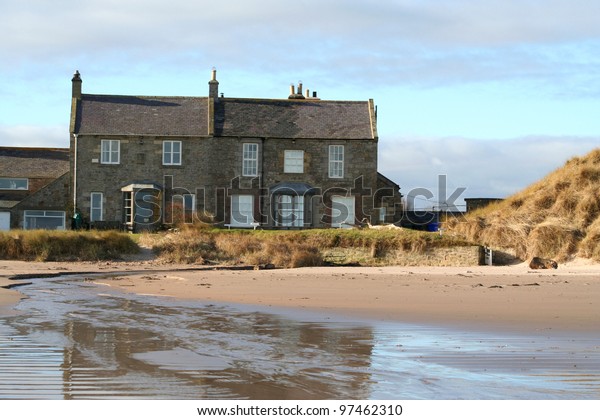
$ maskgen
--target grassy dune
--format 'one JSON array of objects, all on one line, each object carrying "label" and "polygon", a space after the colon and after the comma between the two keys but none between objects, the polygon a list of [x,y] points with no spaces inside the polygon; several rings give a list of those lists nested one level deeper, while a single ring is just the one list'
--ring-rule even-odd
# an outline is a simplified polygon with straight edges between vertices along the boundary
[{"label": "grassy dune", "polygon": [[351,248],[367,249],[372,258],[383,257],[388,249],[400,249],[406,252],[422,252],[431,247],[445,247],[468,244],[464,240],[446,237],[433,233],[405,230],[360,230],[320,229],[296,231],[242,230],[224,230],[193,227],[183,229],[178,232],[164,235],[148,234],[142,236],[139,241],[146,246],[151,246],[158,257],[167,262],[184,263],[209,263],[261,265],[272,264],[277,267],[286,267],[317,266],[323,264],[325,251],[334,248],[338,249]]},{"label": "grassy dune", "polygon": [[125,254],[131,254],[139,252],[139,247],[130,235],[114,231],[58,231],[36,230],[27,231],[16,230],[7,232],[0,232],[0,259],[9,259],[37,261],[89,261],[118,258]]},{"label": "grassy dune", "polygon": [[536,256],[565,261],[575,257],[582,257],[600,261],[600,148],[583,157],[578,157],[568,160],[565,165],[518,193],[499,203],[494,204],[469,214],[464,218],[447,220],[444,227],[453,233],[473,242],[497,248],[513,249],[516,256],[523,260]]}]

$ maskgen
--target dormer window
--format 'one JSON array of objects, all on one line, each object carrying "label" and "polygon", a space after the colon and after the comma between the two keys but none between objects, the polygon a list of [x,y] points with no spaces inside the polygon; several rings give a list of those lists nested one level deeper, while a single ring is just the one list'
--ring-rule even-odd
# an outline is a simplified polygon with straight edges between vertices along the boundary
[{"label": "dormer window", "polygon": [[24,178],[0,178],[0,189],[5,190],[28,190],[28,179]]}]

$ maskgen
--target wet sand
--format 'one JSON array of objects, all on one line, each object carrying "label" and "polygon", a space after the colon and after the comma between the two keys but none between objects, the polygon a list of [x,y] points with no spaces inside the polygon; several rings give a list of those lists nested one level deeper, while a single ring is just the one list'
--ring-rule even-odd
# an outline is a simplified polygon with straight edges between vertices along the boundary
[{"label": "wet sand", "polygon": [[[280,270],[216,270],[202,266],[166,265],[151,261],[83,263],[39,263],[12,261],[0,261],[0,285],[10,283],[8,277],[16,274],[87,273],[81,275],[98,283],[133,293],[168,296],[180,299],[250,304],[317,311],[376,320],[458,325],[484,329],[502,329],[516,331],[568,331],[597,332],[600,324],[600,265],[579,261],[563,265],[556,270],[532,270],[524,264],[507,267],[490,267],[486,266],[451,268],[445,267],[323,267]],[[0,289],[0,315],[19,299],[18,291]]]},{"label": "wet sand", "polygon": [[19,292],[13,289],[8,289],[5,287],[10,287],[16,285],[18,282],[11,281],[4,277],[0,277],[0,316],[9,315],[13,314],[14,312],[12,308],[15,305],[19,302],[22,296]]}]

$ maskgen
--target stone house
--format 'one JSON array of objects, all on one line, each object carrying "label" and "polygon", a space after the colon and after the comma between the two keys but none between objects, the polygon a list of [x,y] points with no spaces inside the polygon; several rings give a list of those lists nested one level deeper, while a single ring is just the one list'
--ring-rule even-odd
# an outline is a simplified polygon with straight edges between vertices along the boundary
[{"label": "stone house", "polygon": [[399,187],[377,173],[377,142],[376,110],[373,101],[328,101],[302,93],[302,86],[291,86],[289,97],[285,99],[226,98],[219,94],[219,85],[214,69],[206,97],[100,95],[83,93],[81,76],[77,71],[72,79],[71,138],[71,196],[73,204],[92,225],[121,224],[132,230],[154,229],[163,224],[208,220],[217,225],[232,227],[298,228],[354,226],[367,217],[374,223],[383,222],[386,214],[392,214],[400,201]]},{"label": "stone house", "polygon": [[35,229],[65,229],[68,224],[66,218],[69,213],[68,209],[69,197],[69,149],[53,148],[36,148],[0,147],[0,230],[7,230],[12,228]]}]

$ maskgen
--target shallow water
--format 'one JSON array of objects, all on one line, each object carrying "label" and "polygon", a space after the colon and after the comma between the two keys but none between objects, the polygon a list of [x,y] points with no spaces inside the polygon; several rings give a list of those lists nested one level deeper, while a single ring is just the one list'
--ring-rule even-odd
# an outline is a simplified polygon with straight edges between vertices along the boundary
[{"label": "shallow water", "polygon": [[0,399],[94,399],[98,398],[239,399],[600,399],[600,334],[523,335],[493,334],[438,327],[329,318],[315,313],[245,306],[218,305],[156,297],[130,295],[79,279],[35,279],[32,285],[19,289],[29,297],[19,304],[20,315],[0,319]]}]

